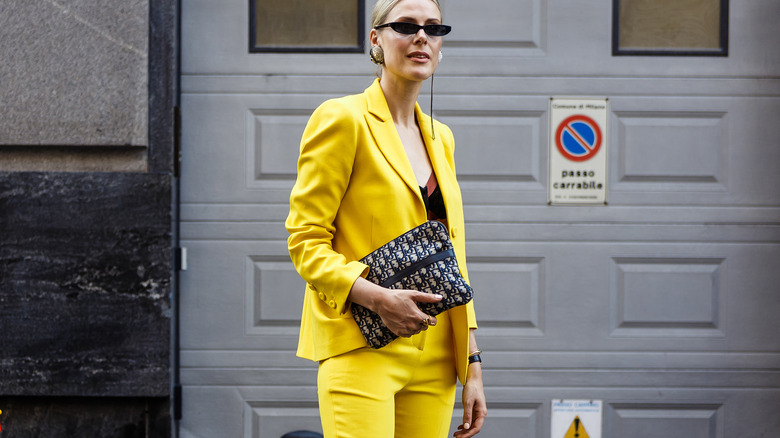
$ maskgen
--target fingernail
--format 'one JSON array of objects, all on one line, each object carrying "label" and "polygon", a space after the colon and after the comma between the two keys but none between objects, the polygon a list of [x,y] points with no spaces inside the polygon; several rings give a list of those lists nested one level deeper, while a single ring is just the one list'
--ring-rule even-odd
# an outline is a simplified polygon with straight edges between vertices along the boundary
[{"label": "fingernail", "polygon": [[442,297],[442,295],[438,294],[434,294],[434,297],[438,299],[441,299]]},{"label": "fingernail", "polygon": [[470,429],[470,424],[468,423],[464,423],[464,429]]}]

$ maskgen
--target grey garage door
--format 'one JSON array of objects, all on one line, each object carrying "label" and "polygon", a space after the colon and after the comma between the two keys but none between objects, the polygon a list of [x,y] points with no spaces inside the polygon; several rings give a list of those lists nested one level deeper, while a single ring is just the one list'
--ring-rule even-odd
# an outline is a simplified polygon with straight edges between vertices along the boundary
[{"label": "grey garage door", "polygon": [[[444,0],[445,20],[456,29],[445,41],[445,57],[436,79],[436,116],[451,127],[456,137],[456,160],[465,204],[468,262],[475,290],[490,416],[482,436],[548,438],[552,399],[602,399],[604,438],[693,438],[780,437],[780,144],[776,130],[780,124],[780,2],[773,0],[731,1],[728,57],[653,56],[612,56],[612,2],[524,0]],[[249,11],[246,0],[187,0],[183,6],[183,155],[181,235],[189,255],[189,269],[182,273],[182,329],[183,437],[277,437],[294,429],[318,429],[314,364],[294,357],[303,286],[288,259],[284,226],[301,133],[311,111],[328,97],[360,92],[370,84],[374,70],[365,53],[248,53]],[[608,206],[547,206],[549,98],[555,96],[609,98]]]}]

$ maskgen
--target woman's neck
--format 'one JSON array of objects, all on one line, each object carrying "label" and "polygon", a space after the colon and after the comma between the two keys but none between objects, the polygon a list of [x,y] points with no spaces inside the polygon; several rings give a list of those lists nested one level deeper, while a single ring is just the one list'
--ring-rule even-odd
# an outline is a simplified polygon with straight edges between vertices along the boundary
[{"label": "woman's neck", "polygon": [[389,77],[389,75],[385,75],[379,82],[385,96],[390,112],[395,124],[398,126],[406,128],[416,125],[415,112],[415,105],[423,82],[412,81],[394,80]]}]

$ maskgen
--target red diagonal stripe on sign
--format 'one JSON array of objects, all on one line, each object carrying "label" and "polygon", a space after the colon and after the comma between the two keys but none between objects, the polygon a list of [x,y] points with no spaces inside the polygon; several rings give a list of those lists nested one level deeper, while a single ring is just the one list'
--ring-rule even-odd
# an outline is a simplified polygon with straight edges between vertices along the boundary
[{"label": "red diagonal stripe on sign", "polygon": [[[591,151],[593,150],[592,145],[589,144],[581,137],[579,135],[574,128],[573,128],[571,123],[570,123],[566,125],[566,127],[570,133],[580,145],[584,147],[586,150]],[[580,121],[580,123],[584,123],[582,122]]]}]

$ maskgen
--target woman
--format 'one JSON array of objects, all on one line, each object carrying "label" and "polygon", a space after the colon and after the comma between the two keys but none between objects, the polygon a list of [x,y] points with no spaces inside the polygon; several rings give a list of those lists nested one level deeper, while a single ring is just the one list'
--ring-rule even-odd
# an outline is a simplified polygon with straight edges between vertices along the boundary
[{"label": "woman", "polygon": [[[429,218],[441,220],[448,228],[463,275],[467,278],[462,203],[455,175],[452,132],[445,126],[424,115],[416,102],[423,81],[432,76],[440,59],[442,37],[450,28],[441,24],[439,0],[379,0],[374,8],[370,36],[372,60],[381,66],[381,76],[364,93],[327,101],[313,113],[302,138],[297,180],[291,195],[291,207],[287,223],[289,252],[296,268],[307,284],[302,316],[298,355],[319,362],[318,385],[320,413],[325,437],[444,437],[449,429],[458,378],[463,384],[463,421],[454,436],[464,438],[478,434],[487,413],[481,375],[481,360],[474,335],[476,324],[472,303],[453,308],[433,318],[421,312],[416,303],[437,301],[442,297],[415,291],[386,289],[365,280],[369,268],[356,260]],[[375,311],[389,328],[400,337],[381,349],[370,349],[350,313],[351,302]]]}]

